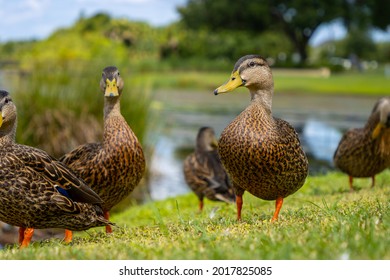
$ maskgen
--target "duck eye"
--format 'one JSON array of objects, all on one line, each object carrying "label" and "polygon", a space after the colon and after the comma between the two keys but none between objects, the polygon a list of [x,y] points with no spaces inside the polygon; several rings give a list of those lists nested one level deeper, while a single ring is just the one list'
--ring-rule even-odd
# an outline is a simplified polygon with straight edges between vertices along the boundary
[{"label": "duck eye", "polygon": [[254,67],[256,65],[255,62],[251,61],[249,64],[249,67]]},{"label": "duck eye", "polygon": [[120,76],[120,73],[118,71],[118,76]]},{"label": "duck eye", "polygon": [[8,104],[10,100],[7,98],[6,98],[4,103],[7,104]]}]

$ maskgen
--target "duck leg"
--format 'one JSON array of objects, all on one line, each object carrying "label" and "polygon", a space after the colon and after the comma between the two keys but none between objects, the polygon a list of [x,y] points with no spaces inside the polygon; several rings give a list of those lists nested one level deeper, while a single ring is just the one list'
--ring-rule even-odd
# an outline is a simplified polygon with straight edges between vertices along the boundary
[{"label": "duck leg", "polygon": [[238,195],[237,193],[236,195],[236,199],[237,215],[237,220],[240,221],[241,221],[241,212],[243,203],[243,199],[242,194]]},{"label": "duck leg", "polygon": [[202,212],[204,205],[204,203],[203,198],[200,198],[199,201],[199,212]]},{"label": "duck leg", "polygon": [[32,228],[20,228],[19,231],[19,240],[20,242],[21,233],[21,229],[23,229],[23,233],[24,237],[21,243],[20,248],[26,248],[30,244],[34,231],[34,229]]},{"label": "duck leg", "polygon": [[273,222],[277,220],[278,218],[279,213],[283,203],[283,197],[278,197],[276,200],[275,207],[275,211],[273,217],[271,221]]},{"label": "duck leg", "polygon": [[71,242],[72,240],[73,234],[71,230],[65,229],[65,233],[64,242],[67,244]]},{"label": "duck leg", "polygon": [[375,185],[375,176],[370,177],[372,178],[372,182],[371,187],[372,189]]},{"label": "duck leg", "polygon": [[[110,225],[106,225],[106,232],[107,234],[112,233],[112,229]],[[109,216],[109,211],[104,211],[104,218],[107,220],[109,220],[110,214]]]},{"label": "duck leg", "polygon": [[353,192],[354,191],[353,184],[353,177],[349,175],[349,180],[350,192]]},{"label": "duck leg", "polygon": [[21,245],[24,239],[24,234],[25,228],[21,227],[19,229],[18,241],[19,245]]}]

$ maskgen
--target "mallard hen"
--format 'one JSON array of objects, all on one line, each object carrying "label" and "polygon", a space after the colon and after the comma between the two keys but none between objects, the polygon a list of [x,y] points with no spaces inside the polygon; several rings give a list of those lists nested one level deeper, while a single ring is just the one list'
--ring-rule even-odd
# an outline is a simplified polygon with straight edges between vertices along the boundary
[{"label": "mallard hen", "polygon": [[349,182],[350,190],[353,191],[353,178],[372,177],[372,188],[375,184],[375,175],[390,167],[390,97],[383,97],[377,101],[367,122],[363,128],[356,128],[348,130],[343,136],[334,154],[334,162],[336,167],[349,176]]},{"label": "mallard hen", "polygon": [[272,221],[277,220],[284,198],[296,192],[304,183],[308,173],[308,160],[302,148],[297,134],[293,127],[286,121],[273,117],[271,108],[274,89],[273,79],[271,70],[265,59],[257,55],[248,55],[241,58],[236,62],[229,81],[215,90],[215,95],[231,91],[238,87],[244,86],[250,90],[251,102],[248,107],[233,120],[223,131],[218,142],[218,150],[221,160],[231,179],[236,193],[237,215],[238,220],[241,220],[242,198],[243,194],[246,190],[253,195],[265,200],[276,200],[275,210]]},{"label": "mallard hen", "polygon": [[205,197],[213,201],[223,201],[229,203],[234,202],[234,192],[226,172],[221,164],[217,150],[217,140],[213,129],[209,127],[203,127],[199,129],[197,136],[195,151],[186,157],[183,166],[184,177],[188,185],[197,196],[199,200],[199,211],[203,210],[204,203],[203,201]]},{"label": "mallard hen", "polygon": [[[130,194],[138,184],[143,176],[145,169],[145,160],[142,148],[136,136],[120,112],[120,98],[123,90],[124,82],[118,70],[114,65],[104,68],[99,86],[104,94],[104,124],[103,141],[98,143],[90,143],[79,146],[59,159],[72,170],[89,185],[101,197],[104,202],[102,207],[107,221],[109,218],[109,210]],[[67,230],[66,235],[67,242],[71,240],[71,233]],[[107,233],[113,232],[109,225],[105,227]]]},{"label": "mallard hen", "polygon": [[35,228],[67,228],[73,230],[85,230],[93,227],[109,225],[109,221],[104,218],[101,206],[103,202],[96,193],[64,165],[50,156],[45,152],[39,149],[15,143],[17,119],[16,107],[7,91],[0,90],[0,213],[0,220],[11,225],[20,227],[19,232],[19,239],[22,248],[28,246],[30,242]]}]

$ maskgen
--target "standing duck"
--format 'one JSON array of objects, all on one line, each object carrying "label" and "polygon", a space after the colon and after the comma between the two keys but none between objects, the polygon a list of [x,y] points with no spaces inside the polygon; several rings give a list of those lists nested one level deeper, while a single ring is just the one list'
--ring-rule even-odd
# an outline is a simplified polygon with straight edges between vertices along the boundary
[{"label": "standing duck", "polygon": [[222,201],[230,203],[234,202],[234,192],[226,172],[221,164],[217,150],[217,140],[213,129],[209,127],[203,127],[199,129],[196,141],[196,147],[194,152],[187,156],[184,162],[183,168],[185,180],[192,190],[197,196],[199,200],[199,210],[202,211],[204,203],[203,202],[204,197],[205,197],[213,201]]},{"label": "standing duck", "polygon": [[[142,148],[136,136],[125,120],[120,111],[120,99],[124,85],[124,82],[118,70],[115,66],[110,66],[103,69],[102,77],[100,83],[100,87],[104,95],[104,126],[103,141],[98,143],[88,143],[80,146],[63,156],[60,160],[72,170],[77,176],[81,178],[101,197],[104,202],[102,206],[105,218],[109,219],[109,210],[130,194],[138,184],[143,176],[145,169],[145,160]],[[70,242],[73,234],[69,231],[65,231],[65,240]],[[106,225],[106,232],[111,234],[112,230],[110,225]]]},{"label": "standing duck", "polygon": [[372,188],[375,184],[375,175],[390,167],[390,97],[383,97],[377,101],[367,122],[363,128],[359,128],[349,129],[343,136],[334,155],[334,162],[336,167],[349,176],[349,181],[350,191],[353,191],[353,177],[372,177]]},{"label": "standing duck", "polygon": [[96,193],[64,165],[50,156],[45,152],[39,149],[15,143],[15,137],[17,122],[17,114],[16,107],[7,91],[0,90],[0,220],[8,224],[20,227],[19,232],[19,241],[22,247],[29,246],[35,228],[62,228],[74,230],[85,230],[93,227],[109,225],[109,221],[105,219],[101,208],[102,200]]},{"label": "standing duck", "polygon": [[308,173],[308,160],[300,144],[298,135],[292,126],[287,121],[272,117],[272,100],[274,89],[273,79],[271,70],[265,59],[257,55],[246,55],[236,62],[229,81],[215,90],[215,95],[231,91],[241,86],[248,88],[251,96],[251,102],[248,107],[235,118],[223,131],[218,142],[218,151],[222,162],[232,180],[236,195],[237,215],[238,220],[241,220],[242,198],[243,194],[246,190],[253,195],[265,200],[276,200],[275,210],[272,221],[277,220],[284,198],[296,192],[304,183]]}]

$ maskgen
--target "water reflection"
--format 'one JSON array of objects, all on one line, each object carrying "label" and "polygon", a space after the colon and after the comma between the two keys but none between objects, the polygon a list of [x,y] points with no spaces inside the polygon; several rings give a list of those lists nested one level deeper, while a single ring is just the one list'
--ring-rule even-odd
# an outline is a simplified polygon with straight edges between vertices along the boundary
[{"label": "water reflection", "polygon": [[[151,176],[150,187],[152,199],[156,200],[189,192],[190,190],[185,183],[182,171],[182,163],[186,155],[194,149],[196,135],[200,126],[209,126],[213,127],[218,137],[222,131],[247,105],[249,101],[240,94],[225,95],[223,99],[213,99],[210,93],[194,92],[158,92],[155,99],[163,104],[159,113],[159,118],[165,120],[165,124],[154,131],[152,138],[156,140],[154,153],[151,160]],[[279,94],[274,97],[273,108],[273,114],[277,117],[285,119],[295,127],[298,133],[305,151],[309,157],[310,174],[325,173],[333,169],[333,154],[344,131],[352,127],[362,127],[370,112],[378,97],[362,97],[323,95],[319,96],[313,95],[289,95]]]},{"label": "water reflection", "polygon": [[316,119],[309,118],[304,124],[303,131],[301,137],[303,142],[306,146],[305,151],[307,155],[317,160],[321,161],[325,161],[333,166],[333,155],[335,151],[342,136],[342,134],[339,130],[324,122]]}]

